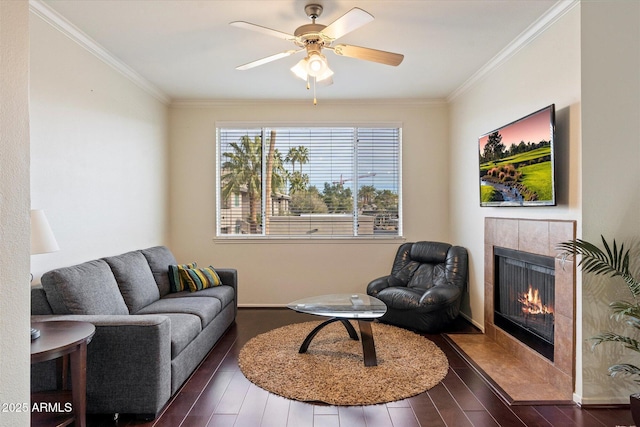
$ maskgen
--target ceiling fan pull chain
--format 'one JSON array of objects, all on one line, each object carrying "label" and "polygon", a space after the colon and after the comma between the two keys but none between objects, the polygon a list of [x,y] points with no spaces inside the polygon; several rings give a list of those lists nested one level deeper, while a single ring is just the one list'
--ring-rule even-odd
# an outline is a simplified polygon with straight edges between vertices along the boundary
[{"label": "ceiling fan pull chain", "polygon": [[313,91],[314,95],[313,104],[314,106],[317,105],[316,92],[316,81],[317,79],[314,75],[313,80]]}]

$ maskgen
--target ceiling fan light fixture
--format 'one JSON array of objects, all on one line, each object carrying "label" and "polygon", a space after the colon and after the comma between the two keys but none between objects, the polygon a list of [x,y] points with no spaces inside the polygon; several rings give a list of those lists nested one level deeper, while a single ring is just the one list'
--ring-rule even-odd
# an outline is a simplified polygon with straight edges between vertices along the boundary
[{"label": "ceiling fan light fixture", "polygon": [[329,67],[324,55],[313,53],[298,62],[291,70],[298,78],[307,81],[309,77],[314,77],[317,82],[330,78],[334,73]]},{"label": "ceiling fan light fixture", "polygon": [[307,73],[312,76],[317,77],[325,72],[328,66],[326,59],[323,54],[312,52],[307,58]]},{"label": "ceiling fan light fixture", "polygon": [[334,73],[328,66],[323,73],[316,76],[316,81],[319,82],[324,81],[332,77]]},{"label": "ceiling fan light fixture", "polygon": [[301,79],[306,81],[307,79],[307,67],[306,58],[304,58],[298,62],[295,66],[291,68],[291,70],[294,74],[296,76]]}]

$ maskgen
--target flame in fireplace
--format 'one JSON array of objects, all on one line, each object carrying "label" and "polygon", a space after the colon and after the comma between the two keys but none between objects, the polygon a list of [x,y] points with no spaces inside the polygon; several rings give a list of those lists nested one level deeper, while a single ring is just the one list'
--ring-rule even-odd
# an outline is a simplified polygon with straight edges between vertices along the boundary
[{"label": "flame in fireplace", "polygon": [[553,308],[547,306],[543,304],[541,298],[540,298],[538,289],[533,289],[530,285],[527,293],[523,293],[518,299],[518,303],[519,301],[522,305],[522,312],[526,314],[553,314]]}]

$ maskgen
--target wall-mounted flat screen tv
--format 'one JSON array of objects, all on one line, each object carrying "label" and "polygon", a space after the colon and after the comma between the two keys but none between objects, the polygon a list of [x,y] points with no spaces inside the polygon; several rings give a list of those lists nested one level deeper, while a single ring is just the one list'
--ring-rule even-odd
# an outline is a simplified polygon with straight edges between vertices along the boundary
[{"label": "wall-mounted flat screen tv", "polygon": [[480,206],[556,206],[554,167],[555,104],[553,104],[481,136],[479,142],[480,198]]}]

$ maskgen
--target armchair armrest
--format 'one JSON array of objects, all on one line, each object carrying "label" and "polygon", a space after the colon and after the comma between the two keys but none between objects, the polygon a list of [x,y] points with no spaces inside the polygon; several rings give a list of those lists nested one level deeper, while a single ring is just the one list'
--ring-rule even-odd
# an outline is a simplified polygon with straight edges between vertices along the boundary
[{"label": "armchair armrest", "polygon": [[425,291],[420,299],[419,303],[422,309],[433,307],[434,310],[439,309],[443,306],[453,302],[460,297],[461,289],[454,285],[442,285],[438,286],[435,286]]},{"label": "armchair armrest", "polygon": [[367,291],[366,289],[367,294],[376,297],[379,292],[384,289],[390,286],[389,280],[390,276],[385,276],[374,279],[367,286]]}]

